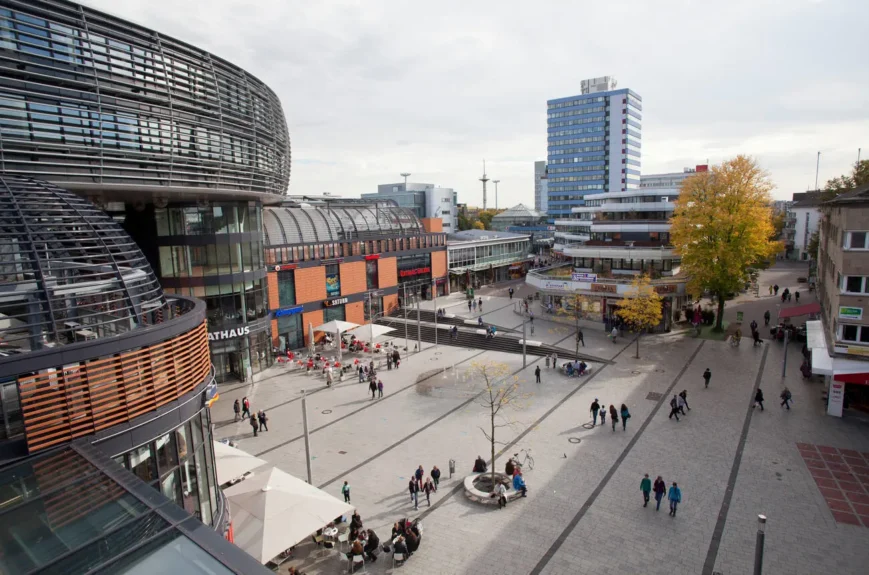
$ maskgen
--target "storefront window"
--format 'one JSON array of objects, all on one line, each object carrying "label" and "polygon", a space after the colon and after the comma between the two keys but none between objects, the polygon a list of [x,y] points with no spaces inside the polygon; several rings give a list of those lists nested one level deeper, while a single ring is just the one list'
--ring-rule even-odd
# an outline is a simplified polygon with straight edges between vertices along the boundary
[{"label": "storefront window", "polygon": [[177,469],[164,477],[161,483],[161,492],[168,498],[176,503],[177,505],[182,506],[182,500],[179,488],[180,488],[178,477],[178,471]]},{"label": "storefront window", "polygon": [[383,297],[373,297],[368,299],[364,303],[364,317],[365,321],[370,321],[372,317],[378,317],[382,313],[383,307]]},{"label": "storefront window", "polygon": [[335,320],[341,321],[345,321],[345,306],[343,305],[328,307],[324,309],[324,323]]},{"label": "storefront window", "polygon": [[157,478],[156,461],[150,444],[139,447],[130,453],[130,459],[129,468],[134,474],[144,481],[149,484]]},{"label": "storefront window", "polygon": [[366,261],[366,289],[370,290],[378,288],[378,261],[376,260]]},{"label": "storefront window", "polygon": [[282,316],[278,318],[278,325],[279,347],[280,351],[299,349],[304,347],[304,337],[301,319],[301,313],[288,316]]},{"label": "storefront window", "polygon": [[294,270],[277,272],[278,292],[278,307],[282,308],[295,305],[295,297]]},{"label": "storefront window", "polygon": [[167,434],[156,440],[157,461],[161,472],[163,472],[167,469],[174,467],[178,462],[174,438],[174,434]]}]

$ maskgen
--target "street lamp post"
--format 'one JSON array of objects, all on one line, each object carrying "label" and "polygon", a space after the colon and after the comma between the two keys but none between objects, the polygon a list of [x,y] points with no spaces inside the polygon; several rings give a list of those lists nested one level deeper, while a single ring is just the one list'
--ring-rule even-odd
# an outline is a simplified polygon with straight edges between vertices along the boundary
[{"label": "street lamp post", "polygon": [[303,421],[304,441],[306,462],[307,478],[308,485],[312,485],[312,475],[311,464],[310,445],[307,412],[306,397],[306,393],[304,389],[302,391],[302,399],[301,403],[303,414]]},{"label": "street lamp post", "polygon": [[404,321],[405,343],[405,352],[409,353],[408,340],[407,334],[408,332],[408,321],[407,308],[408,304],[407,299],[407,284],[403,284],[404,296],[403,302],[404,312]]},{"label": "street lamp post", "polygon": [[523,314],[523,320],[522,327],[523,333],[522,344],[523,364],[523,368],[527,367],[526,354],[526,325],[527,321]]},{"label": "street lamp post", "polygon": [[497,211],[498,207],[498,185],[500,181],[501,180],[494,179],[496,180],[492,180],[495,186],[495,208]]},{"label": "street lamp post", "polygon": [[437,280],[433,278],[433,282],[432,286],[433,292],[433,299],[435,311],[435,316],[434,325],[435,329],[434,336],[434,344],[435,350],[437,350],[438,344],[438,325],[437,320],[438,316],[437,299]]},{"label": "street lamp post", "polygon": [[765,515],[759,514],[758,517],[758,529],[756,539],[755,561],[754,566],[754,575],[762,575],[765,532],[765,524],[767,519]]}]

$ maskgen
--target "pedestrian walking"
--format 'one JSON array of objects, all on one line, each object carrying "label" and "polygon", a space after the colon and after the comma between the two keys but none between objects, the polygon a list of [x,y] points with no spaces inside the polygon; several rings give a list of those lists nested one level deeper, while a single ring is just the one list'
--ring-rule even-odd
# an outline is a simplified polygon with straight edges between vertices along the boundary
[{"label": "pedestrian walking", "polygon": [[537,367],[536,365],[535,373],[536,383],[541,383],[541,370],[539,364]]},{"label": "pedestrian walking", "polygon": [[482,315],[483,312],[483,301],[481,297],[480,296],[478,303],[479,310]]},{"label": "pedestrian walking", "polygon": [[795,298],[797,303],[799,303],[800,294],[799,291],[795,291],[794,294]]},{"label": "pedestrian walking", "polygon": [[705,382],[705,388],[708,388],[711,377],[711,372],[709,368],[706,368],[706,369],[703,374],[703,378]]},{"label": "pedestrian walking", "polygon": [[467,304],[468,305],[469,313],[472,311],[472,302],[470,299]]},{"label": "pedestrian walking", "polygon": [[242,398],[242,417],[246,418],[251,416],[250,407],[250,403],[247,397]]},{"label": "pedestrian walking", "polygon": [[640,486],[643,497],[644,502],[643,507],[647,507],[650,500],[650,495],[652,488],[652,483],[650,479],[648,474],[644,474],[644,478],[641,480],[641,484]]},{"label": "pedestrian walking", "polygon": [[554,369],[558,369],[558,355],[559,354],[555,353],[553,355],[553,361],[552,368]]},{"label": "pedestrian walking", "polygon": [[435,491],[437,491],[439,485],[439,481],[441,474],[441,473],[437,466],[433,466],[431,473],[431,476],[433,480],[434,484]]},{"label": "pedestrian walking", "polygon": [[670,515],[674,517],[676,516],[677,507],[680,502],[681,504],[682,495],[681,490],[678,486],[676,482],[673,482],[669,490],[668,495],[668,499],[670,503]]},{"label": "pedestrian walking", "polygon": [[342,487],[341,488],[341,492],[344,497],[344,501],[349,504],[351,500],[350,497],[350,487],[348,481],[344,481],[344,483]]},{"label": "pedestrian walking", "polygon": [[386,360],[387,362],[387,369],[390,370],[392,369],[392,359],[390,354],[387,354]]},{"label": "pedestrian walking", "polygon": [[610,335],[613,343],[615,344],[617,339],[618,331],[617,327],[615,326],[614,326],[611,331]]},{"label": "pedestrian walking", "polygon": [[393,351],[393,361],[395,369],[398,369],[400,365],[400,355],[397,349]]},{"label": "pedestrian walking", "polygon": [[751,331],[753,332],[757,331],[758,325],[756,321],[754,320],[753,319],[750,325]]},{"label": "pedestrian walking", "polygon": [[626,431],[626,427],[627,421],[631,416],[627,407],[626,404],[622,403],[620,409],[620,414],[622,419],[623,431]]},{"label": "pedestrian walking", "polygon": [[548,370],[550,367],[551,359],[550,355],[546,355],[545,358],[545,365]]},{"label": "pedestrian walking", "polygon": [[424,483],[422,488],[426,496],[427,503],[429,508],[431,506],[430,499],[431,494],[434,490],[434,486],[430,478],[427,478]]},{"label": "pedestrian walking", "polygon": [[661,476],[657,476],[653,486],[655,501],[656,499],[656,511],[658,511],[660,507],[661,501],[665,493],[666,489],[666,485]]},{"label": "pedestrian walking", "polygon": [[268,431],[267,422],[268,422],[268,418],[265,411],[262,410],[258,412],[257,416],[260,427],[263,431]]},{"label": "pedestrian walking", "polygon": [[685,410],[686,405],[687,405],[683,398],[682,399],[681,395],[676,395],[677,401],[677,409],[682,416],[686,415]]},{"label": "pedestrian walking", "polygon": [[[687,390],[683,390],[679,395],[685,408],[689,410],[691,409],[687,401]],[[684,415],[684,411],[683,409],[683,413]]]},{"label": "pedestrian walking", "polygon": [[762,411],[764,410],[763,401],[764,403],[764,398],[762,390],[759,387],[755,395],[753,408],[759,405]]},{"label": "pedestrian walking", "polygon": [[577,341],[582,344],[583,347],[585,347],[584,340],[584,335],[582,329],[579,329],[577,333]]},{"label": "pedestrian walking", "polygon": [[511,300],[513,299],[514,291],[514,290],[511,286],[508,291],[509,295],[509,299]]},{"label": "pedestrian walking", "polygon": [[601,408],[599,412],[599,413],[601,420],[601,424],[603,427],[606,423],[606,415],[607,411],[604,403]]},{"label": "pedestrian walking", "polygon": [[782,399],[781,406],[785,406],[790,411],[790,403],[792,400],[792,395],[789,389],[786,386],[782,392],[781,391],[780,398]]},{"label": "pedestrian walking", "polygon": [[773,295],[773,286],[769,286],[769,295]]},{"label": "pedestrian walking", "polygon": [[477,302],[476,300],[472,300],[472,305],[473,311],[475,314],[477,307]]},{"label": "pedestrian walking", "polygon": [[596,424],[598,413],[600,410],[600,405],[597,398],[595,398],[590,407],[590,410],[593,416],[593,428]]},{"label": "pedestrian walking", "polygon": [[776,295],[778,295],[779,287],[776,283],[773,287],[775,296]]},{"label": "pedestrian walking", "polygon": [[362,365],[361,364],[358,368],[358,379],[359,383],[363,383],[364,381],[365,376],[364,369]]},{"label": "pedestrian walking", "polygon": [[371,398],[373,401],[376,397],[376,393],[378,387],[375,379],[372,375],[369,385],[369,391],[370,389],[372,395]]},{"label": "pedestrian walking", "polygon": [[764,314],[765,327],[766,326],[768,326],[770,321],[770,314],[769,310],[766,310]]},{"label": "pedestrian walking", "polygon": [[410,493],[411,501],[414,505],[414,509],[418,511],[418,496],[420,487],[417,482],[415,477],[412,477],[409,482],[408,488]]},{"label": "pedestrian walking", "polygon": [[671,411],[668,418],[671,419],[675,416],[678,423],[679,419],[678,396],[675,393],[670,402]]},{"label": "pedestrian walking", "polygon": [[255,416],[251,415],[249,419],[250,424],[253,429],[254,437],[258,437],[259,425],[258,421]]},{"label": "pedestrian walking", "polygon": [[381,398],[383,397],[383,384],[382,380],[378,380],[377,386],[378,392],[378,397]]},{"label": "pedestrian walking", "polygon": [[240,419],[241,415],[241,410],[240,401],[236,398],[233,405],[234,417],[234,421],[237,421],[236,422]]},{"label": "pedestrian walking", "polygon": [[612,429],[614,433],[616,425],[618,422],[618,412],[612,403],[609,407],[609,413],[611,421]]}]

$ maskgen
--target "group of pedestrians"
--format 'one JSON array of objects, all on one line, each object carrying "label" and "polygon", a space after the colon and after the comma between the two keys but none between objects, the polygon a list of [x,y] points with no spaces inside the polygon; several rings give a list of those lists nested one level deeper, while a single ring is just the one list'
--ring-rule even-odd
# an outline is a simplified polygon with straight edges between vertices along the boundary
[{"label": "group of pedestrians", "polygon": [[409,481],[408,488],[411,500],[415,510],[418,510],[419,498],[419,493],[422,492],[425,494],[428,506],[431,507],[430,495],[437,491],[441,473],[437,466],[433,466],[428,477],[425,477],[425,471],[421,464],[414,472]]},{"label": "group of pedestrians", "polygon": [[654,496],[656,501],[656,511],[660,510],[660,504],[666,492],[670,506],[670,510],[669,515],[675,518],[678,505],[682,500],[682,495],[681,490],[676,482],[672,483],[671,487],[667,490],[666,484],[660,475],[655,479],[654,484],[646,473],[641,481],[640,489],[643,495],[643,507],[647,507],[650,500],[651,493],[654,492]]},{"label": "group of pedestrians", "polygon": [[[611,403],[608,409],[613,433],[615,430],[621,416],[623,431],[626,431],[627,420],[630,419],[631,415],[626,404],[622,403],[620,409],[617,410],[615,406]],[[593,418],[592,427],[597,425],[598,416],[600,416],[602,426],[606,424],[607,408],[602,405],[596,397],[589,408]]]},{"label": "group of pedestrians", "polygon": [[671,419],[675,416],[678,423],[680,414],[686,416],[686,410],[691,411],[687,401],[687,390],[683,390],[680,394],[674,394],[673,398],[670,401],[671,410],[668,418]]},{"label": "group of pedestrians", "polygon": [[479,299],[473,299],[473,298],[468,301],[468,306],[469,312],[475,313],[479,307],[479,311],[482,315],[483,311],[483,301],[481,296]]},{"label": "group of pedestrians", "polygon": [[246,396],[240,401],[236,399],[233,405],[235,417],[235,421],[242,419],[247,419],[253,430],[254,437],[257,437],[260,430],[268,431],[267,425],[269,418],[264,410],[260,410],[255,413],[251,412],[249,399]]}]

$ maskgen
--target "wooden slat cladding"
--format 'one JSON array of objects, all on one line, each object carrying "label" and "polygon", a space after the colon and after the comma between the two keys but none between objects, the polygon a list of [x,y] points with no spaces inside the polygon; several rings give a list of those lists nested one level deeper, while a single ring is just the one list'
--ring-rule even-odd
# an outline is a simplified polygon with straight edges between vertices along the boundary
[{"label": "wooden slat cladding", "polygon": [[97,359],[58,369],[54,372],[19,377],[18,382],[28,448],[31,453],[132,420],[190,392],[206,378],[210,369],[210,359],[205,321],[195,329],[162,343],[109,357]]}]

